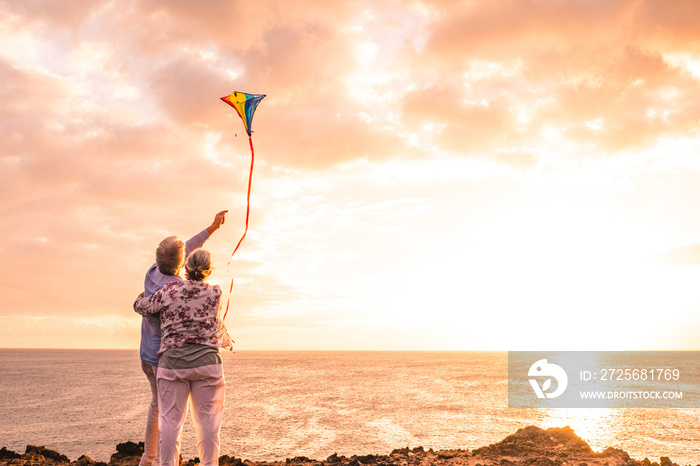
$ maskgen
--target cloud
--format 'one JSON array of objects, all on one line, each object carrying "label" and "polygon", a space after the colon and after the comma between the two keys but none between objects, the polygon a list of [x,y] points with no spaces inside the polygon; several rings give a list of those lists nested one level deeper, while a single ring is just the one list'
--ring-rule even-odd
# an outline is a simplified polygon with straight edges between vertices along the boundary
[{"label": "cloud", "polygon": [[503,60],[526,56],[534,50],[567,50],[574,44],[599,44],[603,42],[611,42],[621,34],[629,21],[635,2],[630,0],[599,2],[576,1],[566,2],[529,0],[525,1],[502,0],[491,2],[464,3],[456,8],[452,2],[435,1],[426,3],[439,12],[436,20],[429,27],[429,37],[425,46],[425,54],[429,60],[433,59],[450,67],[453,62],[459,67],[470,59],[490,59]]},{"label": "cloud", "polygon": [[64,109],[69,97],[69,87],[57,77],[33,70],[25,70],[14,67],[6,60],[0,58],[0,97],[4,101],[0,111],[0,116],[3,121],[0,131],[4,149],[1,154],[2,158],[18,156],[29,145],[35,147],[38,151],[51,148],[54,140],[47,136],[62,128],[56,118],[65,115]]},{"label": "cloud", "polygon": [[222,108],[212,96],[212,92],[217,92],[222,96],[227,94],[226,88],[231,85],[223,72],[210,64],[207,60],[190,55],[184,55],[160,67],[153,72],[151,80],[151,90],[159,102],[159,107],[165,109],[168,113],[177,123],[186,125],[198,122],[205,123],[214,119],[223,113]]},{"label": "cloud", "polygon": [[638,8],[635,12],[636,33],[644,40],[672,48],[678,51],[700,53],[700,49],[698,41],[700,34],[695,26],[700,19],[700,6],[691,0],[681,0],[674,3],[672,9],[662,2],[651,0],[645,0],[640,3]]},{"label": "cloud", "polygon": [[469,96],[455,88],[437,87],[417,90],[409,93],[403,98],[403,115],[407,123],[411,124],[415,127],[425,124],[435,124],[444,126],[438,139],[447,149],[457,152],[468,154],[476,150],[490,148],[504,139],[508,131],[512,128],[513,118],[509,111],[507,102],[499,100],[487,101],[475,101],[464,102]]},{"label": "cloud", "polygon": [[[1,282],[8,310],[31,317],[71,315],[77,328],[94,328],[101,316],[127,315],[158,241],[172,233],[186,238],[204,228],[217,210],[230,209],[227,226],[207,243],[218,263],[217,281],[226,282],[224,263],[243,228],[250,150],[238,115],[218,98],[235,90],[265,94],[253,122],[255,155],[250,232],[232,267],[237,281],[236,311],[244,332],[263,325],[302,328],[376,314],[389,321],[394,317],[392,300],[408,283],[449,288],[434,261],[470,246],[475,224],[510,207],[520,209],[545,194],[560,197],[584,187],[601,198],[637,195],[639,205],[661,198],[647,214],[657,219],[684,198],[698,169],[693,157],[700,111],[694,23],[697,8],[691,1],[660,9],[658,3],[634,1],[504,1],[460,3],[442,1],[373,3],[281,2],[211,1],[205,6],[191,2],[146,0],[138,2],[94,2],[78,5],[36,1],[2,3],[0,18],[0,122],[0,214],[4,220],[0,249],[11,270]],[[692,231],[680,207],[667,217],[677,231]],[[72,321],[66,317],[59,325],[68,332]]]},{"label": "cloud", "polygon": [[37,23],[67,30],[78,27],[95,11],[101,6],[99,2],[87,2],[71,6],[44,0],[32,0],[24,2],[14,2],[10,0],[3,0],[0,4],[2,7],[2,11],[20,17],[24,20],[33,23]]},{"label": "cloud", "polygon": [[671,67],[657,54],[645,53],[631,46],[610,57],[597,78],[561,86],[555,92],[555,104],[542,109],[542,120],[554,122],[558,121],[567,128],[567,133],[573,141],[583,144],[594,144],[608,152],[612,152],[655,142],[661,136],[684,135],[695,129],[699,118],[698,106],[687,98],[696,92],[700,83],[691,79],[688,74]]},{"label": "cloud", "polygon": [[[508,2],[503,1],[463,5],[453,10],[438,2],[429,3],[442,11],[427,27],[427,41],[412,60],[413,88],[400,99],[405,123],[415,125],[430,121],[442,127],[438,142],[448,150],[469,154],[491,153],[523,151],[539,147],[555,153],[566,143],[572,151],[589,152],[593,149],[603,156],[638,147],[648,147],[662,137],[690,135],[696,132],[700,115],[694,98],[700,83],[687,71],[669,62],[666,55],[677,50],[642,34],[646,11],[635,2]],[[565,138],[551,143],[542,134],[553,127]]]}]

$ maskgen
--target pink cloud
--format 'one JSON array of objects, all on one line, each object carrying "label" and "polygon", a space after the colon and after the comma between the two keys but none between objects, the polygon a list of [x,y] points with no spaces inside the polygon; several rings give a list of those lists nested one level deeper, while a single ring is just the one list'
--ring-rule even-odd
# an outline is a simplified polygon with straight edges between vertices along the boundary
[{"label": "pink cloud", "polygon": [[435,56],[438,61],[451,60],[460,63],[469,58],[498,58],[519,57],[536,49],[566,49],[572,43],[586,42],[590,44],[615,38],[628,20],[635,4],[633,0],[608,1],[604,2],[513,1],[505,1],[465,3],[456,8],[453,2],[428,2],[441,13],[440,18],[429,27],[431,33],[425,48],[428,58]]},{"label": "pink cloud", "polygon": [[697,25],[700,20],[700,5],[692,0],[685,0],[675,1],[672,5],[662,2],[651,0],[642,0],[635,14],[636,27],[635,31],[641,41],[645,42],[652,46],[656,44],[662,44],[667,47],[671,47],[679,51],[684,51],[696,53],[700,52],[700,45],[698,41],[700,34]]},{"label": "pink cloud", "polygon": [[[568,133],[573,139],[582,143],[600,144],[602,148],[613,151],[653,142],[660,136],[683,135],[696,126],[700,114],[697,107],[689,97],[700,90],[698,83],[687,74],[666,64],[657,54],[643,52],[631,46],[609,56],[605,61],[600,61],[597,75],[591,74],[590,79],[570,84],[563,82],[553,88],[553,94],[556,98],[555,103],[542,111],[540,122],[561,122],[570,128]],[[588,121],[600,119],[601,131],[585,128]],[[649,111],[654,111],[657,115],[653,118]]]},{"label": "pink cloud", "polygon": [[100,2],[82,2],[79,4],[69,5],[53,2],[49,0],[34,0],[19,2],[14,2],[10,0],[4,0],[0,2],[3,10],[19,16],[30,22],[39,22],[52,27],[69,30],[70,29],[79,27],[90,15],[100,7]]},{"label": "pink cloud", "polygon": [[[471,4],[456,9],[445,6],[439,19],[429,25],[426,45],[413,61],[414,80],[425,83],[404,97],[402,106],[406,123],[433,121],[444,125],[441,142],[446,148],[465,151],[482,150],[493,153],[500,149],[513,150],[523,146],[542,145],[540,131],[546,124],[563,129],[572,142],[599,147],[605,153],[651,143],[661,136],[688,134],[696,126],[699,116],[693,97],[698,91],[698,82],[687,73],[666,63],[662,54],[677,49],[664,49],[665,41],[654,42],[656,36],[645,37],[643,27],[650,20],[648,7],[641,8],[638,2],[494,2]],[[518,111],[530,115],[525,121],[517,121]],[[486,68],[484,74],[473,70],[475,64]],[[600,129],[588,128],[593,121],[599,121]],[[650,112],[655,112],[657,118],[649,118]],[[439,9],[444,4],[432,2]]]},{"label": "pink cloud", "polygon": [[488,102],[464,102],[468,95],[457,87],[437,87],[417,90],[406,95],[403,101],[403,114],[406,122],[416,127],[424,123],[436,123],[444,125],[438,140],[448,149],[458,152],[467,153],[493,146],[505,138],[512,126],[513,120],[512,116],[508,110],[507,103],[502,100],[495,100]]},{"label": "pink cloud", "polygon": [[186,125],[198,122],[207,123],[223,113],[212,93],[227,95],[227,84],[230,88],[230,83],[219,69],[191,56],[183,56],[153,71],[151,79],[151,90],[158,100],[159,106],[165,110],[177,123]]}]

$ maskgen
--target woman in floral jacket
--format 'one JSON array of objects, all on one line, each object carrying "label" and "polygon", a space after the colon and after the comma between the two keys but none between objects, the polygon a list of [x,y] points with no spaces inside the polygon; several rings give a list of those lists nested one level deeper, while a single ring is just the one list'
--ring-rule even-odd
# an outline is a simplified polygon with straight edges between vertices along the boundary
[{"label": "woman in floral jacket", "polygon": [[219,434],[224,404],[224,377],[220,348],[232,350],[232,341],[219,315],[222,293],[219,286],[203,283],[212,271],[210,252],[198,248],[188,256],[185,266],[187,280],[168,283],[159,291],[147,298],[140,295],[134,303],[134,310],[141,315],[152,315],[160,313],[162,338],[158,356],[157,384],[160,410],[160,460],[162,466],[178,466],[180,453],[179,438],[186,414],[188,397],[192,396],[193,416],[197,432],[199,455],[202,466],[218,465],[220,438]]}]

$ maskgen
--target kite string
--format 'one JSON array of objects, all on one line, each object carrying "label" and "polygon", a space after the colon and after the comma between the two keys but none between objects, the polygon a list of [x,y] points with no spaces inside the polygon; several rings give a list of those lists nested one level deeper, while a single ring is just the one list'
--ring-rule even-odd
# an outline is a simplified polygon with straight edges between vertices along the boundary
[{"label": "kite string", "polygon": [[252,180],[254,161],[254,152],[252,138],[253,137],[249,136],[249,141],[251,152],[251,159],[247,195],[247,202],[245,224],[245,229],[243,234],[232,253],[227,264],[227,273],[230,279],[230,287],[226,305],[226,309],[222,320],[225,320],[229,309],[230,301],[233,285],[233,278],[230,273],[229,268],[234,255],[238,249],[246,235],[248,230],[250,206],[250,199]]}]

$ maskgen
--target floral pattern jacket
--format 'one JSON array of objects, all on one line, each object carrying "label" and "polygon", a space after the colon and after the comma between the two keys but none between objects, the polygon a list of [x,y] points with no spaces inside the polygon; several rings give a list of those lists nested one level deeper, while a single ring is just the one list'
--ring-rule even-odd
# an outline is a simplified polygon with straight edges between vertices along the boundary
[{"label": "floral pattern jacket", "polygon": [[187,343],[192,343],[233,350],[233,343],[222,320],[219,316],[222,292],[219,286],[191,280],[169,282],[161,290],[146,298],[138,298],[134,304],[134,310],[142,316],[160,314],[162,338],[158,355],[167,350],[179,347]]}]

